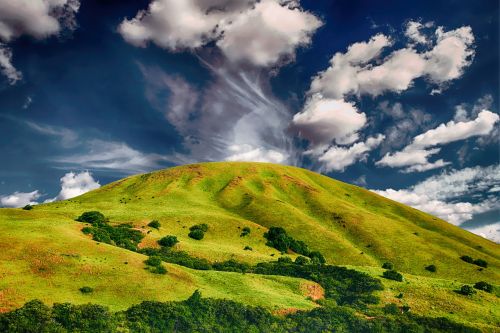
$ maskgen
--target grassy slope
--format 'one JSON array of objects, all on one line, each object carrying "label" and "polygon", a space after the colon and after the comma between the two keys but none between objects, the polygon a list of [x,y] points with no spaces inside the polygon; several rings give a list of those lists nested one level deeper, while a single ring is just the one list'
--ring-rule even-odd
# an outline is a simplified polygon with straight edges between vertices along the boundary
[{"label": "grassy slope", "polygon": [[[31,212],[16,210],[0,210],[0,230],[2,234],[11,233],[9,244],[16,243],[11,258],[16,258],[31,247],[34,236],[40,237],[40,245],[35,251],[67,252],[70,248],[105,271],[99,278],[104,286],[109,276],[115,276],[113,286],[108,286],[108,298],[98,299],[106,304],[126,304],[150,297],[157,299],[183,298],[196,287],[207,288],[207,295],[232,297],[247,303],[262,304],[272,300],[276,306],[311,307],[301,294],[296,280],[290,279],[280,284],[267,279],[213,272],[197,272],[169,265],[169,270],[180,274],[159,278],[142,271],[142,256],[102,244],[98,246],[80,233],[73,219],[82,212],[88,210],[100,210],[114,222],[130,222],[142,229],[151,219],[158,219],[162,225],[159,231],[152,231],[145,239],[143,246],[154,246],[156,240],[167,234],[176,235],[181,241],[177,247],[194,255],[214,261],[232,258],[253,263],[272,259],[280,253],[266,246],[263,234],[269,226],[284,226],[295,238],[306,241],[313,249],[323,252],[330,263],[378,268],[383,261],[392,261],[398,270],[411,274],[468,283],[484,280],[494,283],[499,280],[500,254],[498,245],[424,213],[376,195],[364,189],[350,185],[298,168],[256,163],[207,163],[173,168],[143,175],[133,176],[108,185],[71,200],[38,206]],[[207,223],[210,228],[202,242],[187,238],[188,227],[198,223]],[[460,260],[459,256],[464,254],[488,260],[490,267],[482,271]],[[23,259],[20,264],[7,263],[3,250],[0,254],[1,273],[6,267],[14,272],[29,261],[30,255]],[[71,263],[82,270],[88,262],[65,258],[64,265],[55,265],[62,271]],[[264,293],[256,293],[250,289],[248,294],[233,286],[243,282]],[[251,235],[242,238],[238,235],[244,226],[251,227]],[[434,263],[438,268],[438,273],[428,273],[423,267]],[[73,287],[71,300],[84,301],[85,297],[75,293]],[[231,285],[233,290],[227,292],[226,276],[236,280]],[[434,295],[422,295],[422,303],[433,302]],[[170,288],[156,285],[163,278]],[[123,296],[123,301],[114,300],[115,292]],[[243,251],[246,245],[252,246],[253,251]],[[113,261],[113,266],[106,262],[104,258]],[[64,272],[58,272],[60,277],[64,280]],[[68,246],[70,242],[80,242],[76,245]],[[135,285],[127,289],[122,288],[129,284]],[[124,266],[125,256],[130,263]],[[2,296],[6,301],[13,296]],[[26,275],[36,277],[34,273]]]}]

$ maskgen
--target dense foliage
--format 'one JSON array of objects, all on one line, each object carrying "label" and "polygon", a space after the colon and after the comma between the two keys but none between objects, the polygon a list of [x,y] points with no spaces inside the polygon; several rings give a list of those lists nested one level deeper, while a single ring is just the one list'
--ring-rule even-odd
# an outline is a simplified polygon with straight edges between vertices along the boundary
[{"label": "dense foliage", "polygon": [[395,270],[387,270],[383,272],[383,277],[387,279],[394,280],[400,282],[404,281],[403,280],[403,277],[401,273],[400,273]]},{"label": "dense foliage", "polygon": [[481,267],[487,268],[488,264],[485,260],[481,259],[477,259],[473,261],[473,265],[474,264]]},{"label": "dense foliage", "polygon": [[199,225],[194,225],[190,227],[190,231],[188,235],[189,237],[194,239],[196,240],[200,240],[204,238],[204,235],[205,233],[208,229],[208,225],[206,224],[197,224]]},{"label": "dense foliage", "polygon": [[116,226],[111,226],[103,214],[97,211],[92,211],[84,213],[75,220],[82,222],[90,223],[92,225],[82,228],[83,233],[92,235],[94,240],[96,241],[114,245],[133,251],[137,251],[137,247],[138,245],[144,237],[141,231],[134,229],[130,224],[123,224]]},{"label": "dense foliage", "polygon": [[493,292],[493,285],[490,284],[484,281],[481,281],[474,284],[474,286],[475,289],[486,291],[486,292],[491,293]]},{"label": "dense foliage", "polygon": [[152,228],[158,229],[162,226],[161,225],[158,220],[152,220],[149,224],[148,222],[148,226]]},{"label": "dense foliage", "polygon": [[242,237],[246,236],[250,234],[251,230],[249,227],[244,227],[242,230],[241,235],[240,233],[240,237]]},{"label": "dense foliage", "polygon": [[464,255],[460,257],[460,259],[468,263],[473,263],[474,259],[470,256],[466,255]]},{"label": "dense foliage", "polygon": [[212,269],[211,264],[205,259],[198,258],[190,256],[187,252],[183,251],[175,251],[170,248],[166,247],[161,247],[160,249],[152,248],[146,248],[139,250],[140,253],[145,254],[151,256],[156,256],[160,257],[162,261],[176,264],[184,266],[189,268],[201,270],[208,270]]},{"label": "dense foliage", "polygon": [[298,254],[308,257],[315,263],[322,264],[326,262],[324,256],[318,251],[311,251],[306,243],[300,240],[296,240],[289,235],[287,233],[285,229],[280,227],[272,227],[263,235],[267,240],[266,246],[267,245],[276,249],[284,253],[290,250]]},{"label": "dense foliage", "polygon": [[382,268],[389,270],[393,270],[394,266],[391,262],[385,262],[382,266]]},{"label": "dense foliage", "polygon": [[27,303],[21,308],[11,312],[0,314],[0,332],[127,332],[217,332],[257,332],[282,333],[289,332],[304,333],[327,332],[385,332],[389,333],[422,332],[478,333],[479,330],[455,323],[445,318],[433,318],[416,316],[409,313],[402,314],[395,311],[385,316],[377,316],[369,319],[359,315],[351,308],[328,305],[309,311],[301,311],[285,316],[275,316],[264,308],[248,306],[227,300],[201,298],[200,292],[196,292],[188,299],[181,302],[145,302],[131,307],[124,312],[112,313],[103,306],[91,304],[73,305],[68,303],[56,304],[51,308],[36,300]]},{"label": "dense foliage", "polygon": [[468,285],[464,285],[460,288],[459,293],[463,295],[470,296],[474,294],[476,294],[476,292],[473,287],[472,287]]},{"label": "dense foliage", "polygon": [[26,205],[21,209],[26,210],[32,210],[33,209],[33,205],[28,204]]},{"label": "dense foliage", "polygon": [[178,243],[179,242],[176,236],[169,235],[162,238],[158,241],[158,244],[161,246],[168,247],[172,247]]},{"label": "dense foliage", "polygon": [[429,265],[425,267],[426,270],[430,272],[435,272],[437,271],[437,267],[434,265]]}]

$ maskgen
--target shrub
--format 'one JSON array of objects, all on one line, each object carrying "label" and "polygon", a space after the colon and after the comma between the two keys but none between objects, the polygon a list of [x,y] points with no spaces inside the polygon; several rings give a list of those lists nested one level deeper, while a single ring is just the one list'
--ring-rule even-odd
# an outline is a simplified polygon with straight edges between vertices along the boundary
[{"label": "shrub", "polygon": [[278,259],[278,263],[288,264],[292,264],[293,262],[291,258],[287,256],[283,256],[279,258]]},{"label": "shrub", "polygon": [[241,235],[240,233],[240,237],[242,237],[246,236],[250,234],[251,230],[249,227],[244,227],[242,230]]},{"label": "shrub", "polygon": [[176,236],[170,235],[169,235],[162,238],[158,241],[158,244],[161,246],[168,247],[172,247],[178,243],[179,242]]},{"label": "shrub", "polygon": [[491,293],[493,292],[493,286],[490,284],[486,282],[482,281],[475,283],[474,286],[475,289],[486,291],[486,292]]},{"label": "shrub", "polygon": [[488,264],[485,260],[481,259],[477,259],[473,261],[473,265],[474,264],[481,267],[487,268]]},{"label": "shrub", "polygon": [[384,270],[383,276],[384,278],[401,282],[403,281],[403,275],[398,272],[394,270],[386,270],[385,272]]},{"label": "shrub", "polygon": [[148,222],[148,226],[152,228],[159,229],[161,227],[161,223],[160,225],[159,221],[155,220],[152,220],[149,224]]},{"label": "shrub", "polygon": [[32,210],[34,207],[32,205],[28,204],[26,205],[21,209],[26,210]]},{"label": "shrub", "polygon": [[208,225],[203,223],[204,224],[200,224],[191,226],[189,230],[192,231],[197,230],[201,230],[203,232],[207,232],[208,228]]},{"label": "shrub", "polygon": [[87,211],[89,212],[85,212],[79,216],[76,220],[76,221],[89,223],[97,226],[106,223],[106,219],[104,215],[101,213],[97,211]]},{"label": "shrub", "polygon": [[473,263],[474,259],[473,261],[473,258],[467,255],[464,255],[460,257],[460,259],[468,263]]},{"label": "shrub", "polygon": [[253,248],[247,245],[247,246],[244,247],[244,250],[252,251],[253,249]]},{"label": "shrub", "polygon": [[295,264],[302,265],[306,265],[310,263],[309,259],[303,256],[298,256],[295,260]]},{"label": "shrub", "polygon": [[160,266],[162,262],[161,258],[160,258],[156,256],[151,256],[146,260],[145,259],[144,263],[149,266]]},{"label": "shrub", "polygon": [[149,271],[152,273],[156,274],[165,275],[167,273],[167,269],[162,265],[158,265],[160,266],[155,266],[150,268]]},{"label": "shrub", "polygon": [[426,266],[425,269],[430,272],[436,272],[437,270],[436,266],[434,265],[428,265],[430,266]]},{"label": "shrub", "polygon": [[459,293],[463,295],[470,296],[476,293],[476,292],[473,287],[472,287],[468,285],[464,285],[460,288]]},{"label": "shrub", "polygon": [[191,238],[196,240],[200,240],[204,238],[204,234],[203,230],[199,229],[195,229],[191,231],[190,231],[188,235]]},{"label": "shrub", "polygon": [[326,260],[322,254],[318,251],[312,251],[311,253],[310,251],[309,257],[313,263],[319,264],[323,264],[326,263]]},{"label": "shrub", "polygon": [[88,294],[93,292],[93,288],[86,286],[79,288],[79,291],[84,294]]},{"label": "shrub", "polygon": [[279,227],[271,227],[264,235],[264,237],[269,241],[265,244],[276,249],[282,252],[286,252],[289,249],[290,245],[290,239],[283,228]]},{"label": "shrub", "polygon": [[385,262],[382,266],[382,268],[386,269],[391,270],[395,267],[394,266],[391,262]]},{"label": "shrub", "polygon": [[383,309],[384,313],[389,314],[395,315],[400,313],[400,310],[396,303],[390,303],[388,304],[386,304]]}]

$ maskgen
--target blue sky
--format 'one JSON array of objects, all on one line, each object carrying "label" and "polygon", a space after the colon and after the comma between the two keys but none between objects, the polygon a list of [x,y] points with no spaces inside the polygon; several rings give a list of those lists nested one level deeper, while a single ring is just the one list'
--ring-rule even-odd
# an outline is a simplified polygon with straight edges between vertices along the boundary
[{"label": "blue sky", "polygon": [[498,196],[500,192],[498,86],[498,1],[421,1],[409,7],[402,1],[185,0],[106,1],[88,0],[0,0],[0,154],[0,205],[19,206],[32,202],[66,199],[131,174],[192,162],[227,160],[265,161],[300,166],[361,186],[433,214],[496,241],[500,241],[500,218]]}]

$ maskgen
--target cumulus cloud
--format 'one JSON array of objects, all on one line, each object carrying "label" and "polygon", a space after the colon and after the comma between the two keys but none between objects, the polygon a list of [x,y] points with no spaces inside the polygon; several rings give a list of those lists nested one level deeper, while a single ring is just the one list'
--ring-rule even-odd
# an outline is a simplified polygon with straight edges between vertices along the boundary
[{"label": "cumulus cloud", "polygon": [[130,174],[150,171],[161,167],[161,163],[167,161],[166,157],[157,154],[149,153],[144,153],[132,148],[125,143],[121,142],[106,141],[100,140],[92,140],[87,143],[87,151],[79,154],[57,158],[56,157],[55,162],[68,166],[78,166],[84,168],[88,168],[96,170],[112,170],[126,174]]},{"label": "cumulus cloud", "polygon": [[359,142],[348,148],[332,146],[325,151],[318,159],[323,165],[322,170],[327,172],[334,171],[344,171],[346,167],[351,165],[358,161],[366,159],[367,153],[378,146],[384,138],[384,136],[379,134],[375,137],[370,137],[364,142]]},{"label": "cumulus cloud", "polygon": [[442,160],[438,160],[434,162],[429,162],[428,158],[440,152],[440,148],[429,148],[453,142],[467,139],[471,137],[485,135],[490,133],[500,118],[497,114],[487,110],[483,110],[478,114],[477,118],[469,121],[458,121],[452,120],[446,124],[442,124],[415,137],[410,145],[406,146],[403,150],[395,153],[388,153],[380,160],[376,164],[381,166],[398,167],[402,167],[409,166],[404,172],[425,171],[445,166],[451,163]]},{"label": "cumulus cloud", "polygon": [[59,194],[53,199],[48,201],[56,201],[69,199],[78,196],[95,189],[99,188],[100,186],[99,182],[95,180],[90,172],[85,171],[78,173],[70,172],[65,174],[60,180],[61,184],[61,190]]},{"label": "cumulus cloud", "polygon": [[306,139],[313,145],[321,145],[328,144],[333,141],[340,143],[351,143],[358,139],[357,133],[366,123],[366,114],[358,112],[353,103],[347,102],[341,99],[325,99],[320,95],[314,95],[309,100],[302,111],[294,115],[293,120],[293,125],[297,130],[300,136]]},{"label": "cumulus cloud", "polygon": [[467,229],[470,231],[481,236],[481,237],[489,239],[497,243],[500,243],[500,222],[496,223],[479,227],[471,228]]},{"label": "cumulus cloud", "polygon": [[413,21],[411,20],[406,23],[405,37],[406,36],[412,41],[418,44],[429,44],[430,42],[429,38],[424,34],[422,32],[423,29],[427,28],[431,28],[434,24],[433,22],[428,22],[424,23],[424,24],[418,21]]},{"label": "cumulus cloud", "polygon": [[[59,33],[64,29],[73,30],[76,26],[75,16],[79,9],[80,5],[79,0],[0,0],[0,42],[7,43],[23,35],[27,35],[41,40]],[[5,45],[0,44],[0,68],[2,72],[8,79],[10,84],[14,84],[21,79],[21,74],[12,64],[12,51]]]},{"label": "cumulus cloud", "polygon": [[401,92],[411,87],[415,79],[422,77],[432,83],[440,85],[461,76],[464,68],[470,64],[474,55],[474,37],[470,27],[466,26],[446,32],[442,27],[438,27],[435,32],[435,41],[430,49],[419,52],[409,45],[404,48],[393,51],[383,59],[379,59],[382,51],[392,45],[391,39],[385,35],[379,34],[373,37],[367,42],[356,43],[350,46],[346,53],[337,52],[330,61],[330,67],[316,76],[311,85],[311,91],[315,93],[320,92],[328,98],[341,98],[348,94],[377,96],[387,92]]},{"label": "cumulus cloud", "polygon": [[13,207],[15,208],[19,207],[23,207],[29,204],[34,205],[38,203],[36,201],[41,195],[38,190],[30,192],[17,192],[17,191],[10,195],[0,196],[0,204],[4,207]]},{"label": "cumulus cloud", "polygon": [[173,0],[153,0],[147,10],[141,10],[132,20],[126,19],[120,24],[118,31],[128,43],[140,47],[145,47],[150,41],[161,47],[174,51],[186,49],[195,49],[205,45],[210,42],[214,42],[225,55],[229,59],[235,62],[245,62],[257,66],[270,66],[276,64],[281,59],[294,56],[295,48],[309,44],[311,35],[321,25],[321,21],[313,15],[301,9],[297,1],[289,0],[263,0],[259,1],[239,0],[212,0],[208,1],[194,0],[177,1]]},{"label": "cumulus cloud", "polygon": [[393,200],[398,201],[423,211],[437,216],[455,225],[459,225],[466,221],[470,220],[474,215],[491,211],[498,208],[500,203],[498,198],[492,191],[500,186],[500,164],[486,167],[475,167],[458,170],[454,170],[430,177],[419,183],[409,188],[396,190],[392,189],[380,190],[373,190],[374,192]]}]

